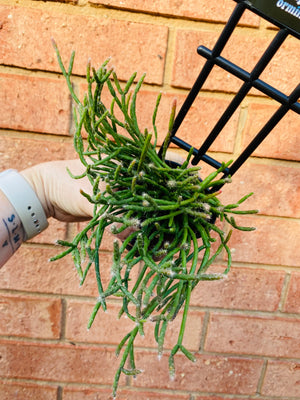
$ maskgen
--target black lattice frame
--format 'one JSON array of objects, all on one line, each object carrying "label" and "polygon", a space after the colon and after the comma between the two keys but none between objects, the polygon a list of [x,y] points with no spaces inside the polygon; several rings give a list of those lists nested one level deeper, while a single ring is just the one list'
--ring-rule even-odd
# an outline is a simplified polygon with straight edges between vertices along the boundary
[{"label": "black lattice frame", "polygon": [[[260,79],[259,77],[265,69],[286,38],[290,35],[300,39],[300,17],[298,25],[288,14],[288,25],[282,21],[285,16],[280,14],[276,19],[262,11],[266,7],[264,4],[266,0],[249,1],[247,0],[233,0],[238,3],[235,8],[212,50],[202,46],[198,47],[197,52],[207,60],[186,99],[175,119],[169,144],[172,142],[184,150],[189,151],[192,146],[175,135],[207,78],[215,65],[220,67],[244,82],[199,149],[193,149],[193,155],[192,164],[198,164],[200,160],[217,169],[221,166],[220,162],[206,154],[212,144],[218,136],[250,90],[254,88],[280,103],[280,107],[265,124],[248,146],[243,151],[237,159],[224,171],[224,176],[233,175],[249,157],[285,115],[291,110],[300,115],[300,104],[298,100],[300,96],[300,82],[289,96],[286,95]],[[251,72],[248,72],[237,65],[222,57],[221,53],[246,9],[250,10],[273,24],[279,28],[278,32]],[[163,145],[158,153],[161,154]],[[292,28],[289,22],[292,21]]]}]

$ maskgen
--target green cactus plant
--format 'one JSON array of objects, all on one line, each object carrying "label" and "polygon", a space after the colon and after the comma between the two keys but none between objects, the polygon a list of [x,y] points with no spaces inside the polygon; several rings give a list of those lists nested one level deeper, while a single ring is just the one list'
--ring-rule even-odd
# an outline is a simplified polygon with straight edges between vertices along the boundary
[{"label": "green cactus plant", "polygon": [[[123,337],[115,353],[120,356],[120,363],[115,375],[112,394],[116,397],[120,374],[135,375],[140,373],[135,363],[134,342],[138,334],[144,335],[144,324],[149,320],[155,324],[154,332],[159,354],[162,354],[168,325],[182,309],[180,332],[169,357],[170,376],[175,374],[174,356],[179,350],[191,360],[195,360],[194,355],[182,345],[192,291],[200,281],[220,280],[228,273],[231,263],[231,254],[228,243],[232,230],[227,234],[215,225],[214,220],[226,220],[234,229],[249,230],[255,229],[237,225],[233,215],[255,213],[257,210],[241,211],[237,209],[251,194],[244,197],[235,204],[223,205],[218,198],[218,192],[213,192],[213,188],[225,183],[220,175],[230,163],[225,164],[204,179],[199,180],[199,167],[189,167],[192,149],[183,164],[173,169],[165,159],[168,137],[160,159],[156,152],[157,138],[156,117],[161,95],[157,99],[152,121],[153,135],[147,130],[142,132],[139,127],[136,112],[136,99],[144,80],[145,74],[135,84],[136,72],[123,86],[114,71],[107,68],[108,60],[96,71],[88,63],[87,76],[88,91],[82,103],[76,95],[71,82],[72,71],[75,53],[72,54],[68,72],[64,67],[57,47],[54,43],[60,67],[76,104],[74,146],[85,169],[81,176],[71,176],[76,179],[87,177],[91,184],[93,194],[82,193],[94,206],[94,216],[72,242],[58,241],[65,249],[51,260],[71,254],[82,285],[91,267],[95,269],[99,294],[88,324],[90,328],[99,309],[107,310],[106,299],[113,296],[122,297],[122,303],[119,315],[126,314],[134,323],[133,329]],[[99,250],[105,229],[109,227],[116,235],[129,228],[129,234],[122,243],[115,239],[110,281],[105,288],[101,279],[101,261],[99,257]],[[222,274],[209,273],[208,269],[223,249],[227,254],[227,267]],[[105,87],[111,95],[111,103],[106,108],[101,96]],[[211,245],[215,240],[212,233],[219,237],[220,243],[214,252]],[[170,115],[169,134],[174,120],[175,103]],[[99,181],[107,183],[105,191],[99,191]],[[131,285],[132,276],[137,270],[139,275]],[[86,140],[82,135],[83,127],[87,134]],[[115,116],[121,112],[122,118]]]}]

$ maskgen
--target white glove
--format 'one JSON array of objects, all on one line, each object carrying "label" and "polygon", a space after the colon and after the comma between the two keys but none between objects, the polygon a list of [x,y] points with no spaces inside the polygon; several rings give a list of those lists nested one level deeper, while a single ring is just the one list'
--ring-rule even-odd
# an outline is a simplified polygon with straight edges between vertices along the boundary
[{"label": "white glove", "polygon": [[79,160],[62,160],[43,163],[31,167],[20,172],[33,188],[37,195],[44,209],[47,218],[52,217],[61,221],[70,222],[84,221],[90,219],[93,215],[93,206],[80,192],[81,189],[87,193],[91,193],[91,186],[87,178],[77,179],[71,178],[67,171],[67,166],[73,175],[81,175],[84,171],[84,167]]}]

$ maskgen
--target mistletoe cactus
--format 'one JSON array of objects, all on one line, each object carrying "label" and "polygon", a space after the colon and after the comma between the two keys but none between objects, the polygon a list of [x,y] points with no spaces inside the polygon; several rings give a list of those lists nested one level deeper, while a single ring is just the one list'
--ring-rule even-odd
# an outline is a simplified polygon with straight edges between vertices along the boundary
[{"label": "mistletoe cactus", "polygon": [[[241,211],[237,209],[251,194],[244,197],[235,204],[223,205],[218,198],[216,188],[224,183],[222,173],[229,163],[225,164],[202,180],[199,177],[199,166],[189,166],[193,148],[181,166],[165,160],[168,141],[175,115],[175,103],[172,108],[167,136],[161,156],[156,153],[157,137],[156,117],[161,95],[158,96],[152,119],[152,133],[147,130],[141,131],[137,120],[136,105],[138,93],[144,81],[145,74],[136,83],[137,73],[133,74],[126,84],[121,84],[114,70],[107,67],[108,59],[97,71],[88,64],[86,77],[88,89],[83,101],[79,100],[73,89],[71,78],[74,56],[73,52],[68,70],[64,66],[55,42],[54,45],[60,66],[76,105],[74,147],[86,171],[80,176],[71,176],[75,179],[87,177],[91,185],[91,194],[81,192],[94,206],[94,216],[72,242],[58,241],[65,249],[52,260],[71,254],[82,285],[89,271],[95,271],[99,294],[88,324],[90,329],[99,309],[107,310],[107,299],[113,296],[122,298],[119,317],[125,314],[133,323],[133,329],[124,336],[116,350],[120,363],[115,375],[112,394],[116,396],[119,379],[122,373],[135,376],[141,372],[135,364],[134,342],[138,334],[144,336],[144,325],[148,320],[155,324],[154,333],[160,356],[163,351],[165,338],[169,322],[175,319],[181,309],[181,323],[178,339],[169,355],[169,367],[171,378],[175,373],[174,355],[179,351],[194,362],[194,355],[182,344],[192,291],[200,281],[220,280],[228,273],[231,263],[231,253],[228,244],[231,235],[215,225],[216,220],[226,221],[233,229],[250,230],[254,229],[237,225],[234,215],[253,213],[257,210]],[[110,282],[104,287],[99,251],[104,233],[109,226],[114,235],[126,234],[124,241],[114,240]],[[227,267],[222,274],[209,273],[209,268],[223,250],[227,255]],[[102,98],[103,90],[108,90],[112,100],[107,105]],[[104,191],[99,189],[100,180],[107,185]],[[219,245],[211,246],[216,240],[215,236],[219,237]]]}]

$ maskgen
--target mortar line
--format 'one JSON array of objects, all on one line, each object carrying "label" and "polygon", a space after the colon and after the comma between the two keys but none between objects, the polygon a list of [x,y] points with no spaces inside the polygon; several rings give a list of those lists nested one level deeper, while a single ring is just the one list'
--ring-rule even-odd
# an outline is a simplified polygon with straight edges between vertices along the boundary
[{"label": "mortar line", "polygon": [[264,359],[264,364],[263,364],[259,380],[258,379],[257,390],[257,395],[261,395],[262,388],[264,381],[266,373],[268,363],[268,359],[266,359],[265,361]]},{"label": "mortar line", "polygon": [[67,314],[66,310],[67,308],[66,299],[62,297],[61,300],[61,327],[59,340],[62,342],[65,342],[66,340],[66,320]]},{"label": "mortar line", "polygon": [[[168,34],[166,50],[165,61],[162,88],[163,88],[167,89],[169,93],[173,87],[171,86],[172,76],[172,71],[174,64],[175,54],[176,30],[170,27],[168,29]],[[172,94],[176,95],[176,92]]]},{"label": "mortar line", "polygon": [[279,311],[284,312],[284,307],[287,299],[289,287],[290,286],[291,274],[292,273],[287,273],[284,279],[281,295],[278,308]]},{"label": "mortar line", "polygon": [[199,348],[199,350],[202,354],[204,351],[204,347],[207,335],[209,321],[210,315],[210,311],[206,311],[204,317],[203,321],[203,325],[201,335],[200,343]]},{"label": "mortar line", "polygon": [[63,390],[62,386],[58,386],[57,391],[57,400],[63,400]]},{"label": "mortar line", "polygon": [[233,153],[233,157],[237,157],[242,152],[243,148],[242,143],[243,139],[243,135],[248,115],[248,108],[245,104],[241,104],[239,107],[238,111],[239,113],[237,126],[235,139],[234,144]]}]

